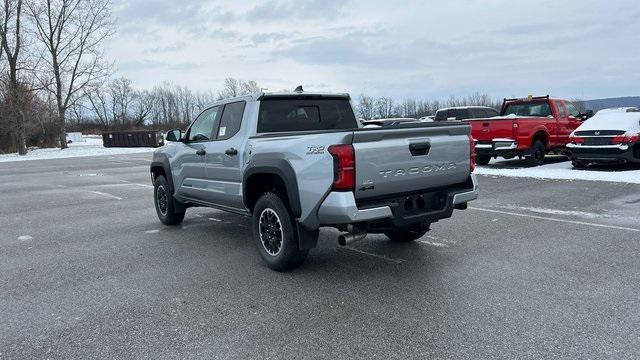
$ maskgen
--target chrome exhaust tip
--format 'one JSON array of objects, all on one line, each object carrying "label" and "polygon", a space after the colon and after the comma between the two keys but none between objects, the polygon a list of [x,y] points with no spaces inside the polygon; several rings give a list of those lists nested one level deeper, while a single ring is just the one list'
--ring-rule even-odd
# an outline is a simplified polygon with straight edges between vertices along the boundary
[{"label": "chrome exhaust tip", "polygon": [[338,240],[339,245],[344,246],[346,246],[355,242],[359,241],[363,239],[367,236],[367,232],[364,232],[360,233],[348,233],[339,235]]}]

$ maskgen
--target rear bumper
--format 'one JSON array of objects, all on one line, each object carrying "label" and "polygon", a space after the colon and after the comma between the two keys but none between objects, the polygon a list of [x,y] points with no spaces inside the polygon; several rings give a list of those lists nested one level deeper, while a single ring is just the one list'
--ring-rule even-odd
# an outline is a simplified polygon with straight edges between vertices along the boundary
[{"label": "rear bumper", "polygon": [[477,154],[484,155],[498,156],[506,154],[515,154],[518,148],[518,144],[516,140],[511,139],[507,138],[498,138],[491,140],[491,142],[476,142],[475,147]]},{"label": "rear bumper", "polygon": [[[478,197],[478,189],[476,176],[472,174],[466,183],[447,188],[402,194],[398,194],[376,200],[356,201],[352,192],[331,192],[324,201],[318,211],[318,220],[321,225],[337,225],[370,222],[387,219],[396,225],[412,224],[424,221],[434,222],[441,219],[450,217],[455,206],[474,200]],[[411,207],[406,206],[411,202]]]},{"label": "rear bumper", "polygon": [[635,144],[602,145],[595,145],[591,146],[585,145],[567,144],[567,148],[570,153],[571,160],[577,160],[593,162],[635,163],[640,163],[640,143]]}]

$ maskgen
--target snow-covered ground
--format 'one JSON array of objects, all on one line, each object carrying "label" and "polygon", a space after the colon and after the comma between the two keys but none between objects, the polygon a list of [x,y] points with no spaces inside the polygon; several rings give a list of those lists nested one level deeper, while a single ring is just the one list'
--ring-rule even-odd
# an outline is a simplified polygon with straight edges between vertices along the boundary
[{"label": "snow-covered ground", "polygon": [[67,149],[61,150],[57,148],[37,149],[31,150],[24,156],[20,156],[16,153],[12,154],[0,154],[0,162],[8,162],[32,160],[53,159],[80,157],[90,156],[126,154],[151,152],[155,148],[106,148],[103,146],[102,137],[94,136],[83,136],[84,142],[71,143]]},{"label": "snow-covered ground", "polygon": [[550,179],[601,181],[631,183],[640,184],[640,168],[623,165],[603,165],[591,166],[585,169],[578,170],[573,168],[570,161],[565,157],[559,156],[550,156],[545,161],[545,165],[537,167],[529,168],[525,167],[524,161],[516,159],[508,160],[500,158],[491,160],[489,164],[485,166],[477,166],[475,174],[486,175]]}]

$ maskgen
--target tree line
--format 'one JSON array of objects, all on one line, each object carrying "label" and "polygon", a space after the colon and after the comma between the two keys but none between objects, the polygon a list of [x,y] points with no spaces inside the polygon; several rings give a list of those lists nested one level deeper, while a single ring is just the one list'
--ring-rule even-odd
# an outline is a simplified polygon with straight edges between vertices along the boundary
[{"label": "tree line", "polygon": [[187,87],[166,83],[160,84],[149,90],[134,88],[131,80],[124,78],[113,78],[114,66],[104,59],[104,42],[115,33],[115,22],[110,10],[112,5],[110,0],[0,0],[0,152],[17,152],[25,155],[29,146],[67,148],[66,132],[70,130],[89,130],[124,129],[146,127],[167,128],[187,124],[205,104],[220,98],[260,91],[257,82],[226,78],[220,92],[195,92]]},{"label": "tree line", "polygon": [[[218,91],[194,91],[188,87],[167,83],[159,84],[150,89],[138,89],[128,78],[114,78],[114,65],[104,59],[104,41],[115,33],[115,23],[111,13],[111,0],[0,0],[0,152],[17,152],[24,155],[30,146],[67,148],[66,131],[98,132],[108,130],[148,128],[163,130],[188,125],[205,105],[218,99],[258,92],[262,90],[256,81],[226,78]],[[409,98],[398,100],[388,96],[374,97],[363,94],[353,100],[357,116],[363,119],[406,117],[418,118],[434,114],[439,108],[466,105],[480,105],[500,108],[501,102],[484,94],[476,93],[463,97],[452,96],[445,100],[430,100]]]},{"label": "tree line", "polygon": [[378,97],[372,97],[365,94],[360,95],[354,102],[354,108],[358,117],[365,120],[387,118],[401,117],[408,118],[418,118],[435,115],[437,110],[445,107],[468,106],[485,106],[494,108],[500,110],[503,101],[499,99],[492,99],[489,95],[480,93],[474,93],[470,95],[459,97],[452,95],[448,99],[443,101],[435,99],[431,100],[423,99],[408,98],[398,101],[391,97],[386,96]]}]

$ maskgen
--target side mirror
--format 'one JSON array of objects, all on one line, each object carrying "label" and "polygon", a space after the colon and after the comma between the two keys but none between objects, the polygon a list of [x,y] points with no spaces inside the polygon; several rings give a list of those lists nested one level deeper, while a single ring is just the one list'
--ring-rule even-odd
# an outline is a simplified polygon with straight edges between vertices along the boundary
[{"label": "side mirror", "polygon": [[592,110],[587,110],[583,115],[582,113],[577,116],[577,119],[580,121],[584,121],[594,116],[594,111]]},{"label": "side mirror", "polygon": [[165,138],[167,141],[178,142],[182,140],[182,131],[179,129],[175,129],[167,132]]}]

